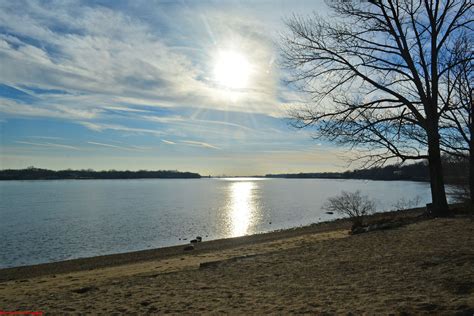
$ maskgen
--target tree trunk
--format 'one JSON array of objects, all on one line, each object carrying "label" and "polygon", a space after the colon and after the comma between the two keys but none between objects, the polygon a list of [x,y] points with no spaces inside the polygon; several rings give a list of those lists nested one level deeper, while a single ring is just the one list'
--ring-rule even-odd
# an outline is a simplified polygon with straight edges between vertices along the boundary
[{"label": "tree trunk", "polygon": [[431,211],[433,216],[438,217],[447,216],[449,213],[445,189],[440,150],[439,135],[438,131],[436,126],[436,128],[430,128],[428,131],[428,148],[430,180],[431,191],[432,201],[432,206]]},{"label": "tree trunk", "polygon": [[471,137],[469,147],[469,183],[470,201],[469,206],[472,212],[473,210],[474,212],[474,137],[472,127],[471,130]]},{"label": "tree trunk", "polygon": [[474,211],[474,102],[473,97],[474,91],[472,88],[470,91],[470,95],[471,101],[470,101],[469,124],[470,137],[469,142],[469,182],[470,202],[470,207],[471,211]]}]

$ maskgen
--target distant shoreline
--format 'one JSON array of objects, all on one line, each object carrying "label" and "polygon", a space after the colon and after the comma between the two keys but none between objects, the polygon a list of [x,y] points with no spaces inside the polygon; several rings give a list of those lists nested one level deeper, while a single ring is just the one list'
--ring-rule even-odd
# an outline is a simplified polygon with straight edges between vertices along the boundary
[{"label": "distant shoreline", "polygon": [[[184,172],[176,170],[140,170],[136,171],[124,170],[108,170],[96,171],[91,169],[71,170],[73,169],[61,170],[53,170],[31,167],[24,169],[8,169],[0,170],[0,180],[47,180],[84,179],[182,179],[205,178],[242,178],[251,177],[268,179],[271,178],[294,179],[342,179],[365,180],[430,182],[429,171],[426,162],[418,162],[418,163],[402,165],[388,165],[381,167],[373,167],[365,169],[361,169],[349,170],[341,172],[310,172],[288,173],[281,173],[247,176],[216,176],[206,175],[202,176],[198,173],[190,172]],[[455,183],[462,179],[465,174],[463,165],[448,165],[445,174],[445,179],[446,183]]]},{"label": "distant shoreline", "polygon": [[429,179],[423,178],[384,178],[362,177],[358,178],[354,177],[346,177],[342,176],[338,177],[328,176],[299,176],[295,175],[289,176],[275,176],[271,175],[273,176],[266,176],[262,178],[271,179],[307,179],[309,180],[314,179],[318,179],[341,180],[360,180],[383,181],[402,181],[425,182],[429,182]]},{"label": "distant shoreline", "polygon": [[182,179],[191,180],[195,179],[197,180],[202,178],[188,177],[190,178],[182,177],[171,177],[163,178],[157,177],[153,178],[149,177],[151,178],[45,178],[23,179],[0,179],[0,182],[19,181],[55,181],[76,180],[80,181],[91,180],[148,180],[175,180]]},{"label": "distant shoreline", "polygon": [[175,170],[164,170],[152,171],[148,170],[130,171],[129,170],[123,171],[112,170],[102,171],[97,171],[89,169],[85,170],[72,170],[70,169],[57,171],[53,170],[30,167],[25,169],[10,169],[0,170],[0,181],[17,180],[96,180],[101,179],[105,180],[120,179],[197,179],[201,178],[201,175],[197,173],[187,172],[182,172]]}]

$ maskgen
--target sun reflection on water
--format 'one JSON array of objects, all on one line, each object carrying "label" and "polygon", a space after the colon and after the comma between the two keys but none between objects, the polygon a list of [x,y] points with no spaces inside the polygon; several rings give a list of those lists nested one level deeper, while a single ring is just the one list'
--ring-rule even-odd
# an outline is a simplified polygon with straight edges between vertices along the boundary
[{"label": "sun reflection on water", "polygon": [[246,181],[235,181],[230,186],[230,201],[229,210],[231,225],[231,235],[234,237],[241,236],[247,234],[252,220],[256,215],[256,206],[254,192],[256,186],[254,182]]}]

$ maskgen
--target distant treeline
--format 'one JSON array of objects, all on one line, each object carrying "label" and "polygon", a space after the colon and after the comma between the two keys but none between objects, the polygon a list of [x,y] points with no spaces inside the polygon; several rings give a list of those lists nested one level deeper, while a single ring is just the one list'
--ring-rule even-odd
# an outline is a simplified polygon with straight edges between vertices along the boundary
[{"label": "distant treeline", "polygon": [[[429,170],[426,162],[418,162],[418,163],[403,165],[390,165],[382,167],[376,167],[343,172],[313,173],[283,174],[269,174],[265,177],[276,178],[318,178],[341,179],[358,179],[381,180],[400,180],[423,181],[429,181]],[[467,168],[465,162],[444,160],[443,165],[447,183],[457,182],[461,178],[465,177]]]},{"label": "distant treeline", "polygon": [[67,179],[133,179],[156,178],[163,178],[167,179],[178,178],[202,178],[199,174],[195,173],[163,170],[155,171],[144,170],[136,171],[119,171],[115,170],[99,171],[95,171],[90,169],[84,170],[69,170],[71,169],[57,171],[30,167],[26,169],[12,169],[0,170],[0,180],[44,180]]},{"label": "distant treeline", "polygon": [[326,172],[324,173],[304,173],[284,174],[268,174],[264,176],[267,178],[342,178],[342,173],[332,172]]}]

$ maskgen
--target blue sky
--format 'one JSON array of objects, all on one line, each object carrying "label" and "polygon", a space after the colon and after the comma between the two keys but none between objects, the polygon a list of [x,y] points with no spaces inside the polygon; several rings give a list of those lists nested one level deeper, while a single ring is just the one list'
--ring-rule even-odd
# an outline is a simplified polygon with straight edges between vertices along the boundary
[{"label": "blue sky", "polygon": [[[284,85],[285,73],[279,66],[278,38],[285,29],[283,20],[292,14],[316,12],[326,14],[323,1],[91,1],[0,1],[0,95],[1,169],[34,166],[54,169],[73,168],[116,169],[173,169],[194,171],[206,175],[252,175],[282,172],[342,170],[347,166],[341,158],[345,151],[329,144],[312,140],[309,131],[298,131],[289,127],[286,117],[288,108],[306,98]],[[244,62],[230,58],[237,54]]]}]

